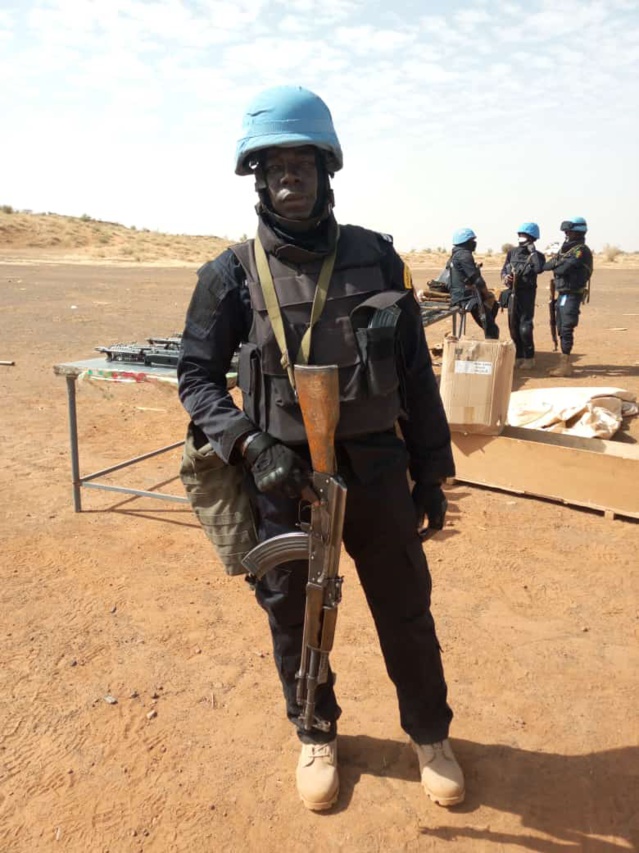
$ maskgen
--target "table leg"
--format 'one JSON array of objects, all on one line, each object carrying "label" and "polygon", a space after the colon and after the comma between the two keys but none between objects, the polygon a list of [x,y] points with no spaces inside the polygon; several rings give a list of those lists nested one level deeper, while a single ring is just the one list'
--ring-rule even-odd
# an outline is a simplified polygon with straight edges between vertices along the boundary
[{"label": "table leg", "polygon": [[66,375],[68,399],[69,430],[71,461],[74,512],[82,512],[81,497],[81,487],[79,465],[79,458],[76,403],[76,386],[77,376]]}]

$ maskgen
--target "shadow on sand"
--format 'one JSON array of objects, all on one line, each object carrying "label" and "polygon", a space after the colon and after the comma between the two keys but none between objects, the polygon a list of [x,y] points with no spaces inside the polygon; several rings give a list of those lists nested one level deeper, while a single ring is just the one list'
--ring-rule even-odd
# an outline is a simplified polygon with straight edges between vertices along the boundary
[{"label": "shadow on sand", "polygon": [[[581,381],[592,378],[594,384],[601,385],[603,380],[607,385],[617,387],[620,383],[619,379],[639,377],[639,366],[631,364],[590,364],[583,361],[584,355],[574,354],[573,362],[574,372],[573,377],[556,379],[557,385],[569,385],[572,378]],[[523,388],[529,379],[543,377],[551,380],[555,378],[548,375],[548,371],[559,364],[559,354],[550,352],[538,352],[535,356],[536,365],[534,369],[527,371],[515,370],[513,382],[513,390],[519,390]]]},{"label": "shadow on sand", "polygon": [[[465,771],[467,786],[467,801],[451,810],[457,815],[470,815],[481,806],[518,816],[521,831],[510,833],[493,831],[485,825],[445,826],[440,818],[436,827],[421,826],[420,833],[445,841],[465,839],[549,853],[571,850],[593,853],[618,853],[625,850],[637,850],[639,845],[639,814],[637,809],[639,785],[639,747],[631,746],[583,755],[565,755],[547,752],[536,752],[499,744],[481,744],[466,740],[453,739],[455,750]],[[396,741],[345,735],[339,739],[341,791],[337,810],[346,808],[362,775],[381,776],[418,783],[417,763],[410,745]],[[526,833],[527,828],[551,838],[541,838],[535,834]]]}]

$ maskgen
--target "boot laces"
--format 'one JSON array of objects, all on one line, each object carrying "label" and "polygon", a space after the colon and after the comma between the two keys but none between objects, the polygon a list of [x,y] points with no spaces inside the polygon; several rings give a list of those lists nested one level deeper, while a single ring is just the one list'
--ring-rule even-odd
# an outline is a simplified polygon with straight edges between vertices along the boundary
[{"label": "boot laces", "polygon": [[314,758],[318,758],[325,757],[330,758],[332,754],[331,746],[330,743],[321,743],[319,744],[308,744],[309,747],[310,757]]}]

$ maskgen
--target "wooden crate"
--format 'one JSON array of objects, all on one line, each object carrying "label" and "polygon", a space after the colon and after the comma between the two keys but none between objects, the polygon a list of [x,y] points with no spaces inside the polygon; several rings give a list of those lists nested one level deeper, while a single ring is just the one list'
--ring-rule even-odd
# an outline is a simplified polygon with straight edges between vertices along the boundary
[{"label": "wooden crate", "polygon": [[454,456],[457,470],[456,480],[505,490],[511,492],[556,500],[566,504],[596,509],[611,515],[639,518],[639,446],[598,439],[591,439],[506,426],[501,436],[490,436],[452,432]]}]

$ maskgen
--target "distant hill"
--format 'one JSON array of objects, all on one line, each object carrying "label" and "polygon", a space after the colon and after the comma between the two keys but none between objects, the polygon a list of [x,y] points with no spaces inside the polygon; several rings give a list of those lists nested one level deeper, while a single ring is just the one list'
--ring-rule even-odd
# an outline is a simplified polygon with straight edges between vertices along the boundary
[{"label": "distant hill", "polygon": [[[88,216],[75,217],[49,213],[33,213],[13,211],[8,205],[0,206],[0,260],[49,261],[84,263],[133,264],[171,266],[198,265],[214,257],[233,242],[214,236],[175,235],[127,227],[120,224],[96,219]],[[436,251],[416,251],[402,255],[412,266],[439,269],[444,266],[447,254]],[[503,255],[485,258],[485,267],[501,266]]]},{"label": "distant hill", "polygon": [[0,210],[0,259],[51,260],[104,263],[150,263],[164,266],[201,264],[219,253],[232,242],[215,236],[174,235],[142,229],[129,228],[120,224],[94,219],[88,216],[74,217],[55,214],[39,214],[20,212],[6,212],[12,209],[4,205]]},{"label": "distant hill", "polygon": [[[169,234],[126,226],[93,218],[87,215],[79,217],[66,216],[52,213],[32,213],[12,210],[9,205],[0,205],[0,261],[36,261],[107,264],[171,266],[197,266],[214,257],[234,242],[217,236],[198,236]],[[412,268],[439,270],[444,266],[449,253],[436,250],[415,250],[401,255]],[[604,247],[604,251],[596,256],[595,267],[625,267],[636,268],[639,264],[639,255],[635,253],[623,253],[615,247]],[[486,269],[501,269],[505,255],[500,252],[475,255]]]}]

